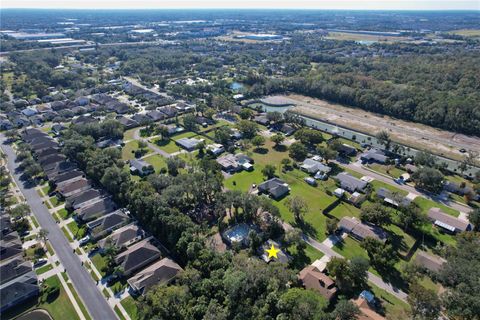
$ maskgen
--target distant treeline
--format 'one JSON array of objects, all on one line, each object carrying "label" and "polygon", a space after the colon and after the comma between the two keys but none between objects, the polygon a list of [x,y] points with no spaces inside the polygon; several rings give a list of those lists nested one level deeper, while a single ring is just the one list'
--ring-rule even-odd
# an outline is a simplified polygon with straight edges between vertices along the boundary
[{"label": "distant treeline", "polygon": [[323,99],[402,119],[413,121],[452,131],[476,135],[480,135],[480,55],[464,54],[443,56],[439,55],[407,56],[388,58],[350,59],[343,63],[321,63],[312,71],[305,75],[288,77],[283,79],[267,79],[260,77],[249,79],[253,85],[251,90],[253,95],[280,93],[288,91]]}]

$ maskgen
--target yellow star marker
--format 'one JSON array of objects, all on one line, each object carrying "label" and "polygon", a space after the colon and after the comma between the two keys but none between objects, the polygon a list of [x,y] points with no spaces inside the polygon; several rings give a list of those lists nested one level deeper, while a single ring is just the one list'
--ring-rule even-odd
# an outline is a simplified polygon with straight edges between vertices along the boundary
[{"label": "yellow star marker", "polygon": [[270,249],[265,251],[268,253],[268,257],[269,259],[273,257],[278,259],[277,254],[277,253],[281,251],[280,250],[275,248],[273,244],[272,244]]}]

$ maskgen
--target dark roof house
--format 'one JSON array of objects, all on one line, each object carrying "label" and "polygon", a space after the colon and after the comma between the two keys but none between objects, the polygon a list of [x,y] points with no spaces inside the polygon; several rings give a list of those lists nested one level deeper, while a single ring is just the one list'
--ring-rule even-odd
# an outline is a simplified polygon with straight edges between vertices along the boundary
[{"label": "dark roof house", "polygon": [[95,239],[102,238],[108,233],[128,223],[129,219],[128,215],[124,213],[122,209],[119,209],[95,220],[88,223],[87,224],[88,229],[91,235]]},{"label": "dark roof house", "polygon": [[128,283],[134,292],[142,294],[145,294],[152,286],[162,284],[167,284],[173,279],[177,276],[177,274],[183,270],[177,263],[172,260],[168,258],[164,258],[144,269],[128,279]]},{"label": "dark roof house", "polygon": [[427,214],[428,218],[437,226],[448,232],[453,233],[461,232],[466,231],[470,231],[472,228],[471,224],[467,221],[462,220],[443,212],[440,208],[431,208]]},{"label": "dark roof house", "polygon": [[107,237],[103,239],[98,242],[99,247],[103,249],[110,243],[112,245],[119,248],[126,247],[144,238],[145,236],[145,231],[136,224],[129,224],[118,229],[113,232]]},{"label": "dark roof house", "polygon": [[335,177],[338,181],[341,187],[342,188],[346,190],[351,192],[358,191],[363,192],[365,189],[368,183],[367,182],[357,178],[353,176],[346,172],[342,172],[338,174]]},{"label": "dark roof house", "polygon": [[140,241],[130,247],[125,251],[119,254],[115,259],[116,264],[122,266],[125,274],[127,276],[142,268],[156,260],[161,257],[161,253],[159,249],[154,245],[151,238]]},{"label": "dark roof house", "polygon": [[340,229],[346,232],[354,238],[361,241],[368,237],[370,237],[383,242],[387,241],[387,233],[381,228],[372,224],[360,221],[360,220],[354,217],[343,217],[340,221],[338,225],[339,229]]},{"label": "dark roof house", "polygon": [[321,294],[325,298],[329,301],[333,299],[337,292],[337,288],[335,286],[335,282],[329,277],[325,274],[321,272],[314,266],[310,265],[301,270],[299,274],[299,278],[305,288],[314,290]]},{"label": "dark roof house", "polygon": [[287,183],[286,183],[282,180],[277,178],[273,178],[271,179],[266,181],[258,185],[258,187],[259,193],[263,193],[267,194],[273,198],[278,199],[288,194],[290,190],[290,189]]}]

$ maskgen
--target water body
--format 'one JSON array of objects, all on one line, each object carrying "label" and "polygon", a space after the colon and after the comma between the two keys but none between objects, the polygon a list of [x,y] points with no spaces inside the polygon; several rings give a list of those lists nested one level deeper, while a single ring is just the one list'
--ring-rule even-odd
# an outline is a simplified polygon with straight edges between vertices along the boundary
[{"label": "water body", "polygon": [[[366,143],[378,148],[383,148],[383,145],[379,144],[376,138],[373,136],[346,128],[330,123],[301,115],[302,118],[305,119],[305,124],[310,127],[338,136],[361,143]],[[460,162],[436,155],[434,155],[436,158],[438,163],[444,163],[447,165],[447,169],[453,172],[460,172],[459,168]],[[250,106],[256,107],[261,105],[263,112],[270,112],[277,111],[282,113],[292,108],[294,106],[280,106],[282,107],[269,106],[259,103],[255,103]],[[403,155],[413,158],[421,150],[418,150],[404,145],[404,150]],[[464,172],[465,175],[474,176],[479,169],[477,168],[470,168]]]},{"label": "water body", "polygon": [[237,91],[239,91],[243,89],[244,87],[244,85],[238,82],[233,82],[230,86],[231,89]]},{"label": "water body", "polygon": [[20,316],[14,320],[52,320],[52,319],[48,313],[47,311],[37,309]]}]

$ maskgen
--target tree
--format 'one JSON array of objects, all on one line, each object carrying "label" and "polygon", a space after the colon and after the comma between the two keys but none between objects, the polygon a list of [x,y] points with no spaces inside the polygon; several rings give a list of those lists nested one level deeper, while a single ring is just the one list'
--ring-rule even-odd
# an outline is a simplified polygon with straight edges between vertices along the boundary
[{"label": "tree", "polygon": [[231,143],[231,139],[232,131],[229,127],[225,126],[224,127],[220,127],[214,130],[214,137],[215,141],[225,146],[229,145]]},{"label": "tree", "polygon": [[154,290],[149,290],[143,302],[143,303],[138,304],[140,316],[144,319],[161,319],[182,320],[187,318],[186,313],[188,309],[186,303],[188,296],[187,288],[183,286],[164,286]]},{"label": "tree", "polygon": [[185,115],[183,119],[183,123],[186,130],[195,132],[198,130],[198,126],[195,115],[190,113],[190,114]]},{"label": "tree", "polygon": [[46,243],[46,242],[48,239],[48,237],[49,231],[45,229],[41,228],[37,234],[36,238],[41,241],[42,245],[42,247],[45,247]]},{"label": "tree", "polygon": [[399,222],[403,227],[404,230],[407,230],[412,227],[418,227],[425,223],[426,219],[422,213],[420,207],[416,203],[412,202],[407,206],[399,206],[397,216]]},{"label": "tree", "polygon": [[160,124],[162,125],[158,125],[158,127],[156,129],[157,135],[158,133],[161,137],[162,142],[163,141],[167,140],[170,134],[169,131],[168,127],[166,125]]},{"label": "tree", "polygon": [[251,229],[248,235],[248,241],[251,255],[255,255],[262,244],[262,240],[256,231],[252,230]]},{"label": "tree", "polygon": [[415,283],[410,286],[409,294],[407,300],[411,307],[413,319],[429,320],[433,320],[437,319],[440,314],[441,308],[441,302],[435,291],[426,288],[417,283]]},{"label": "tree", "polygon": [[255,122],[247,120],[240,120],[237,124],[237,129],[242,133],[244,138],[250,139],[254,137],[256,134],[258,130],[258,126]]},{"label": "tree", "polygon": [[335,159],[338,155],[338,152],[330,147],[319,146],[316,150],[319,155],[324,159],[327,164],[328,164],[329,160]]},{"label": "tree", "polygon": [[326,265],[329,274],[335,277],[338,286],[341,291],[346,294],[350,294],[366,287],[368,275],[369,262],[364,258],[355,256],[349,261],[343,258],[333,257]]},{"label": "tree", "polygon": [[427,167],[434,168],[436,165],[436,158],[430,153],[424,151],[420,151],[416,153],[415,158],[415,163],[418,165],[426,166]]},{"label": "tree", "polygon": [[212,108],[207,108],[203,113],[204,116],[209,119],[213,119],[213,117],[216,113],[216,111]]},{"label": "tree", "polygon": [[281,160],[282,170],[284,170],[290,168],[292,161],[288,158],[284,158]]},{"label": "tree", "polygon": [[326,232],[329,236],[330,235],[334,234],[337,229],[337,221],[334,219],[330,219],[329,217],[326,222]]},{"label": "tree", "polygon": [[19,204],[12,209],[9,210],[9,213],[12,218],[17,219],[23,219],[29,214],[31,210],[28,204],[24,203],[20,203],[22,204]]},{"label": "tree", "polygon": [[386,272],[392,269],[399,258],[398,257],[397,253],[391,244],[386,244],[376,239],[371,237],[367,237],[362,241],[361,246],[363,248],[367,251],[369,257],[372,264],[378,269]]},{"label": "tree", "polygon": [[279,297],[277,304],[280,314],[277,318],[278,320],[286,319],[298,320],[311,319],[324,319],[324,314],[323,310],[326,308],[328,303],[324,297],[311,290],[307,290],[300,288],[291,288]]},{"label": "tree", "polygon": [[427,167],[422,167],[415,171],[412,175],[412,179],[419,188],[435,193],[439,193],[443,188],[443,180],[444,178],[442,174],[439,170]]},{"label": "tree", "polygon": [[312,146],[320,143],[323,141],[323,137],[321,132],[320,131],[308,128],[302,128],[298,130],[297,130],[294,135],[295,139],[298,140],[304,144]]},{"label": "tree", "polygon": [[252,145],[256,147],[257,150],[260,146],[261,146],[265,144],[265,138],[263,136],[257,135],[251,139],[251,141]]},{"label": "tree", "polygon": [[178,170],[185,167],[185,161],[178,157],[169,157],[171,158],[167,158],[167,167],[168,173],[172,176],[177,176],[179,172]]},{"label": "tree", "polygon": [[275,172],[276,170],[274,165],[268,164],[262,169],[262,174],[269,179],[273,178],[275,176]]},{"label": "tree", "polygon": [[281,113],[277,111],[273,111],[275,112],[267,112],[266,115],[267,120],[271,123],[276,123],[284,119]]},{"label": "tree", "polygon": [[142,140],[139,140],[138,142],[138,146],[140,149],[144,149],[147,148],[148,145],[146,141]]},{"label": "tree", "polygon": [[306,147],[303,143],[299,142],[294,142],[289,148],[289,156],[295,160],[298,161],[302,161],[307,157],[308,151]]},{"label": "tree", "polygon": [[473,226],[474,230],[476,231],[480,231],[480,208],[477,208],[473,210],[468,214],[468,219]]},{"label": "tree", "polygon": [[462,233],[456,237],[457,242],[456,246],[447,247],[445,257],[447,261],[442,267],[439,272],[439,278],[446,290],[442,295],[442,302],[448,316],[455,319],[477,320],[480,313],[480,286],[479,282],[480,276],[479,260],[480,254],[480,233],[476,232]]},{"label": "tree", "polygon": [[279,133],[276,134],[272,136],[271,136],[270,140],[274,143],[274,148],[276,148],[285,140],[285,136]]},{"label": "tree", "polygon": [[247,108],[242,108],[239,113],[240,118],[246,120],[248,120],[252,118],[254,114],[252,110]]},{"label": "tree", "polygon": [[360,312],[359,308],[349,300],[342,299],[337,302],[337,303],[333,312],[335,319],[340,320],[356,320]]},{"label": "tree", "polygon": [[299,223],[303,221],[303,215],[307,210],[308,212],[308,206],[304,199],[298,196],[293,196],[288,198],[286,203],[288,208],[292,212],[297,223]]},{"label": "tree", "polygon": [[391,223],[391,213],[390,209],[379,203],[372,203],[364,206],[362,208],[360,216],[363,221],[366,221],[380,226],[387,225]]},{"label": "tree", "polygon": [[383,130],[378,133],[377,133],[376,137],[379,143],[383,145],[387,151],[388,150],[389,150],[392,142],[390,137],[389,133]]}]

